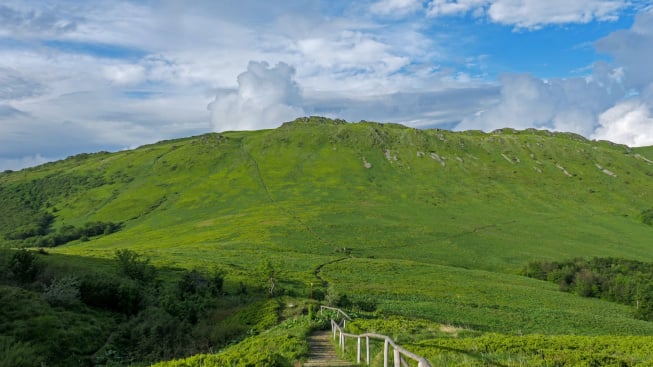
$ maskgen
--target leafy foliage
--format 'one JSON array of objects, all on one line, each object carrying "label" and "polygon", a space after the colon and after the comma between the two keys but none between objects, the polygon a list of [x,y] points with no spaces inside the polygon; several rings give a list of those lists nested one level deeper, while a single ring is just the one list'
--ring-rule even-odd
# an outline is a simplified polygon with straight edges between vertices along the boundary
[{"label": "leafy foliage", "polygon": [[573,292],[584,297],[593,297],[600,298],[637,307],[634,315],[643,320],[653,321],[653,263],[617,258],[594,258],[588,260],[581,258],[560,262],[531,262],[523,271],[525,275],[551,281],[559,284],[561,290]]},{"label": "leafy foliage", "polygon": [[16,279],[22,282],[29,282],[33,281],[40,270],[40,265],[34,253],[23,248],[22,250],[15,252],[11,258],[8,265],[10,271]]},{"label": "leafy foliage", "polygon": [[640,215],[642,222],[649,225],[653,225],[653,208],[649,208],[651,209],[644,210]]},{"label": "leafy foliage", "polygon": [[119,264],[121,270],[124,275],[134,280],[146,283],[151,282],[156,278],[156,268],[150,264],[150,260],[142,255],[128,249],[121,249],[115,251],[115,257]]},{"label": "leafy foliage", "polygon": [[79,280],[75,277],[71,275],[68,275],[60,278],[55,278],[49,286],[44,290],[43,296],[51,305],[60,306],[70,306],[79,302],[80,300]]}]

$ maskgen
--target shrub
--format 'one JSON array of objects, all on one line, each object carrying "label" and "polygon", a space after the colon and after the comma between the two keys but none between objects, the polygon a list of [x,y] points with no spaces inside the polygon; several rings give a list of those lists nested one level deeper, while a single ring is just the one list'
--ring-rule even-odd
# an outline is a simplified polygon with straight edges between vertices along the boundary
[{"label": "shrub", "polygon": [[6,336],[0,336],[0,367],[29,367],[42,365],[44,363],[44,359],[36,349],[30,344],[17,341],[12,337]]},{"label": "shrub", "polygon": [[640,217],[641,221],[646,224],[651,225],[653,225],[653,208],[651,208],[641,212]]},{"label": "shrub", "polygon": [[9,262],[9,268],[14,277],[21,282],[27,283],[33,281],[40,270],[40,265],[38,262],[35,254],[22,248],[12,256]]},{"label": "shrub", "polygon": [[101,308],[129,315],[137,314],[145,306],[145,296],[142,290],[134,280],[116,278],[108,276],[104,274],[86,275],[81,281],[79,287],[81,300],[87,305],[93,307]]},{"label": "shrub", "polygon": [[46,289],[43,295],[46,300],[52,305],[65,306],[70,306],[80,301],[80,291],[79,287],[80,283],[76,277],[70,275],[60,278],[55,278],[51,284]]},{"label": "shrub", "polygon": [[123,249],[115,251],[115,257],[123,274],[134,280],[145,282],[145,283],[153,281],[156,277],[156,270],[153,266],[149,264],[149,258],[147,258],[142,255],[127,249]]}]

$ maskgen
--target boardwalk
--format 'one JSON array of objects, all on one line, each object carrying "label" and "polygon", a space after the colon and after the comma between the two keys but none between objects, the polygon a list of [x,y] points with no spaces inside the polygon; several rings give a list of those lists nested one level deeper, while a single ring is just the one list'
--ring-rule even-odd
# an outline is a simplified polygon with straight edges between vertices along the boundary
[{"label": "boardwalk", "polygon": [[308,340],[309,348],[309,360],[302,366],[307,367],[352,367],[357,365],[350,362],[345,361],[339,358],[331,341],[332,335],[330,331],[318,331],[311,335]]}]

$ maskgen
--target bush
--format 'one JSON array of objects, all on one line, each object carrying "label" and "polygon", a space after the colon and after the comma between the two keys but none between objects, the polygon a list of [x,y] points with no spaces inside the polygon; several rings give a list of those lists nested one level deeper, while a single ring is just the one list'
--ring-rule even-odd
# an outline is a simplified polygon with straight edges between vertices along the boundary
[{"label": "bush", "polygon": [[375,299],[368,297],[364,297],[366,298],[359,299],[354,302],[354,304],[355,308],[361,311],[366,312],[372,312],[376,311],[377,307],[377,303]]},{"label": "bush", "polygon": [[40,355],[39,351],[30,344],[17,341],[12,337],[6,336],[0,336],[0,367],[30,367],[43,365],[44,361],[43,357]]},{"label": "bush", "polygon": [[69,275],[61,278],[55,278],[51,284],[46,289],[43,295],[46,300],[52,305],[63,306],[69,306],[79,302],[80,300],[80,288],[79,290],[80,282],[76,277]]},{"label": "bush", "polygon": [[35,254],[22,248],[12,256],[9,262],[9,268],[14,277],[22,283],[33,282],[40,270],[40,265]]},{"label": "bush", "polygon": [[142,255],[127,249],[122,249],[120,250],[116,250],[115,257],[123,274],[132,279],[146,283],[154,281],[156,277],[156,270],[153,266],[149,264],[149,258],[147,258]]},{"label": "bush", "polygon": [[115,278],[102,274],[88,275],[83,278],[79,287],[81,300],[88,306],[100,308],[131,315],[138,313],[145,305],[145,296],[143,290],[132,280]]},{"label": "bush", "polygon": [[641,220],[644,224],[653,225],[653,208],[651,208],[641,212],[640,217]]}]

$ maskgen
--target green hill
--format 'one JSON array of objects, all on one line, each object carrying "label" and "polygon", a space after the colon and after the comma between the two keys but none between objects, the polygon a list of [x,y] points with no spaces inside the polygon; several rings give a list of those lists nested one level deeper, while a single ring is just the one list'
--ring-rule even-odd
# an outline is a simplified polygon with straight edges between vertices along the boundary
[{"label": "green hill", "polygon": [[266,258],[284,270],[280,286],[289,294],[308,296],[311,282],[324,293],[328,287],[355,300],[373,299],[378,312],[413,317],[487,332],[598,335],[645,335],[653,332],[653,324],[634,319],[630,307],[559,292],[557,285],[517,275],[528,262],[564,260],[576,257],[615,257],[653,262],[650,240],[653,227],[642,222],[642,213],[653,207],[653,150],[584,139],[576,134],[504,129],[488,133],[414,129],[395,124],[355,123],[313,117],[298,119],[273,130],[216,133],[162,142],[116,153],[83,154],[33,168],[0,174],[0,231],[3,247],[59,245],[48,252],[90,258],[112,258],[117,249],[129,249],[150,257],[154,265],[167,268],[220,267],[227,271],[227,286],[254,286],[253,275]]}]

